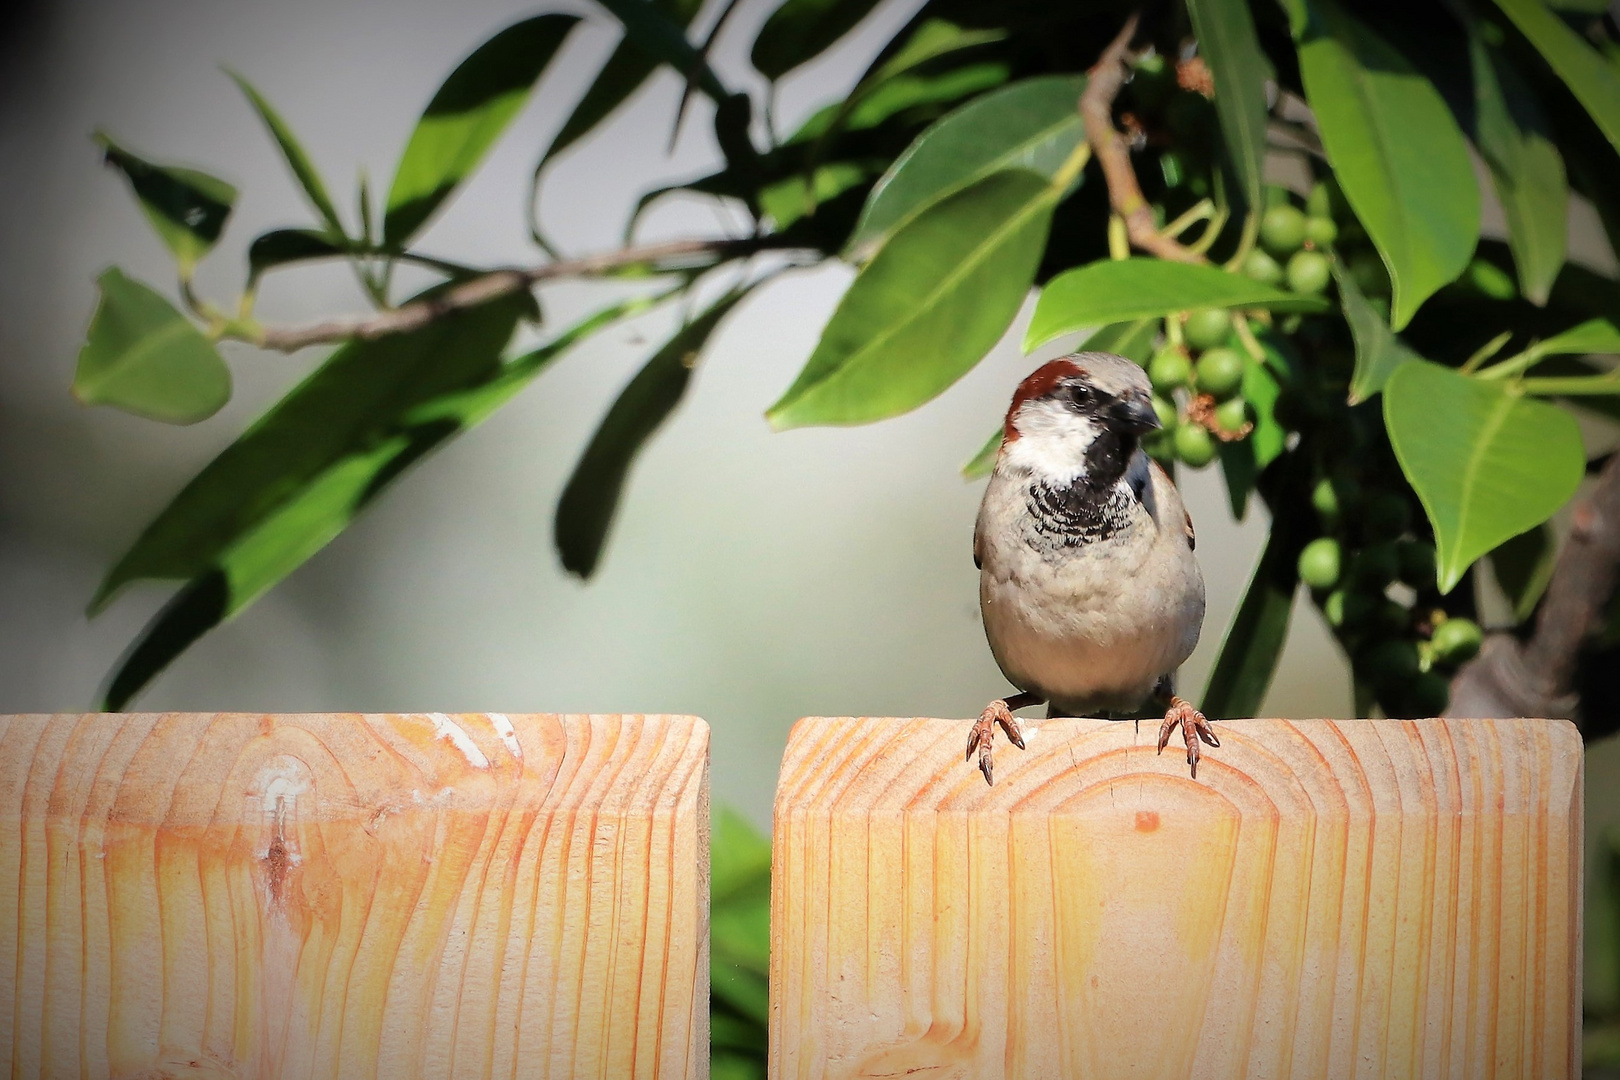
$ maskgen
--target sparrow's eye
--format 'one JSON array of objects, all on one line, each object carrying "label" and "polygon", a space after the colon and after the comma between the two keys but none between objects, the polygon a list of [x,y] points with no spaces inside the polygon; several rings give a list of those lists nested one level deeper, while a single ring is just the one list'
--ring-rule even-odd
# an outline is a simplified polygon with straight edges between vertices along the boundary
[{"label": "sparrow's eye", "polygon": [[1082,384],[1073,384],[1068,389],[1068,395],[1071,404],[1077,407],[1083,407],[1091,403],[1093,395],[1091,388]]}]

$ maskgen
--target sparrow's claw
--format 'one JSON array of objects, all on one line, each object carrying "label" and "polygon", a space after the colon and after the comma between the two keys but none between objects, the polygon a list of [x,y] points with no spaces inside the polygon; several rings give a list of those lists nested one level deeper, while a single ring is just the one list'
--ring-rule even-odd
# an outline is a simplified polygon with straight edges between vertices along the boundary
[{"label": "sparrow's claw", "polygon": [[1161,726],[1157,745],[1158,751],[1162,753],[1174,731],[1179,727],[1187,750],[1187,761],[1190,767],[1192,778],[1196,779],[1197,764],[1200,759],[1200,740],[1213,747],[1219,747],[1220,743],[1205,716],[1184,699],[1173,696]]},{"label": "sparrow's claw", "polygon": [[993,785],[993,742],[995,727],[999,725],[1011,743],[1022,750],[1025,746],[1021,728],[1005,699],[998,699],[989,704],[971,728],[964,760],[971,760],[976,749],[979,757],[979,768],[988,783]]}]

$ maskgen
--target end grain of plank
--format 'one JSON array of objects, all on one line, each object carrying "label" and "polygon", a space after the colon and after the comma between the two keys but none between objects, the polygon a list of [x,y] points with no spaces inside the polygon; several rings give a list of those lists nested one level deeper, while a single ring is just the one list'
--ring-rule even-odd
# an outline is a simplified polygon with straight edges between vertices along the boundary
[{"label": "end grain of plank", "polygon": [[1156,724],[1071,719],[1041,722],[1025,753],[1000,743],[993,789],[961,758],[967,720],[806,718],[792,731],[774,812],[771,1077],[787,1080],[915,1075],[939,1078],[1286,1077],[1573,1077],[1579,1068],[1583,745],[1571,724],[1542,720],[1311,721],[1247,720],[1217,724],[1223,746],[1206,752],[1194,782],[1175,747],[1155,755]]},{"label": "end grain of plank", "polygon": [[158,1077],[698,1077],[707,1074],[707,726],[695,718],[651,716],[127,714],[0,717],[0,898],[0,1045],[13,1076]]}]

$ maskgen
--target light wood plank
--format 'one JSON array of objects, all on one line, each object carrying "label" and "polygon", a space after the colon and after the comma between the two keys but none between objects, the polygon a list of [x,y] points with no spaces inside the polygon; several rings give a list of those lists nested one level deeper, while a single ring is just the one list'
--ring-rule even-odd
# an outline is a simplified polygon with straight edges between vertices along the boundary
[{"label": "light wood plank", "polygon": [[143,714],[0,717],[0,1056],[15,1076],[313,1078],[359,1077],[692,1078],[707,1076],[708,727],[697,718],[656,716]]},{"label": "light wood plank", "polygon": [[1573,1077],[1579,1068],[1583,745],[1572,724],[1542,720],[1309,721],[1245,720],[1217,724],[1223,746],[1206,751],[1195,782],[1175,749],[1155,755],[1156,724],[1086,720],[1038,721],[1024,753],[999,740],[993,789],[961,758],[969,723],[955,720],[806,718],[791,733],[776,801],[773,862],[771,1076],[780,1080],[905,1076],[943,1078],[1288,1077]]}]

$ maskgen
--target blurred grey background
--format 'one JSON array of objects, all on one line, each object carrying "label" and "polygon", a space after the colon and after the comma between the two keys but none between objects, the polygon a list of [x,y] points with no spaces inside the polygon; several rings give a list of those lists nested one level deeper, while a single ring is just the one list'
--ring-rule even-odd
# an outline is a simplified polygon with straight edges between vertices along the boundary
[{"label": "blurred grey background", "polygon": [[[765,825],[786,730],[802,714],[970,716],[1006,689],[979,628],[970,536],[980,490],[957,471],[997,424],[1013,387],[1039,360],[1019,355],[1016,332],[965,380],[915,414],[866,428],[770,434],[761,414],[795,376],[851,274],[842,267],[784,274],[733,315],[705,357],[688,402],[638,461],[598,578],[585,585],[561,572],[550,544],[550,520],[561,485],[606,406],[675,318],[665,313],[582,347],[489,422],[418,466],[355,526],[247,612],[194,647],[136,703],[145,710],[665,711],[697,713],[713,724],[713,795]],[[222,413],[190,429],[75,406],[67,391],[94,300],[92,279],[108,263],[168,289],[173,268],[118,177],[102,169],[88,133],[101,125],[139,153],[207,168],[243,189],[228,234],[199,275],[203,294],[233,300],[242,281],[246,243],[262,229],[312,220],[259,123],[217,65],[244,72],[296,128],[350,218],[358,168],[385,192],[397,154],[437,82],[479,41],[538,6],[505,0],[442,4],[416,0],[146,0],[122,4],[73,0],[12,8],[0,73],[0,508],[0,712],[85,710],[124,647],[171,590],[165,585],[134,588],[93,623],[82,611],[104,569],[183,482],[320,358],[317,349],[290,358],[231,346],[237,396]],[[665,73],[551,170],[541,214],[550,234],[575,254],[617,247],[627,213],[641,191],[717,164],[706,104],[699,102],[672,154],[665,152],[679,82]],[[473,262],[534,262],[523,207],[531,166],[617,38],[599,12],[575,38],[478,176],[424,239],[426,251]],[[1216,471],[1183,476],[1210,595],[1203,642],[1182,675],[1184,689],[1199,690],[1259,551],[1263,521],[1233,522]],[[1303,602],[1266,713],[1290,717],[1349,715],[1347,673],[1312,608]],[[776,115],[783,131],[847,90],[886,37],[919,3],[884,3],[851,39],[782,83]],[[267,321],[291,322],[364,309],[348,270],[338,266],[273,274],[259,304]],[[715,64],[737,86],[758,87],[746,50],[773,1],[745,2],[721,36]],[[645,221],[642,239],[736,230],[741,222],[702,202],[669,200]],[[556,286],[542,295],[558,325],[603,301],[605,286]]]}]

